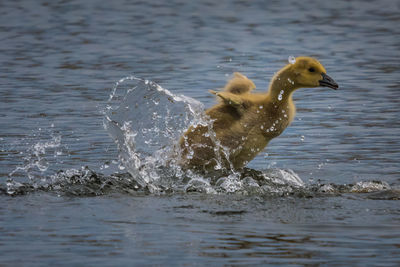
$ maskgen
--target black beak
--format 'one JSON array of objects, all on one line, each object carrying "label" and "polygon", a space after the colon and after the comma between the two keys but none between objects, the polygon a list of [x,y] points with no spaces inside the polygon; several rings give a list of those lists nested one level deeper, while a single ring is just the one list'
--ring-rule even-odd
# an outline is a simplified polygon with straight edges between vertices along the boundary
[{"label": "black beak", "polygon": [[327,87],[331,88],[335,90],[338,89],[339,86],[338,85],[331,77],[324,73],[322,73],[322,77],[323,79],[319,81],[320,86]]}]

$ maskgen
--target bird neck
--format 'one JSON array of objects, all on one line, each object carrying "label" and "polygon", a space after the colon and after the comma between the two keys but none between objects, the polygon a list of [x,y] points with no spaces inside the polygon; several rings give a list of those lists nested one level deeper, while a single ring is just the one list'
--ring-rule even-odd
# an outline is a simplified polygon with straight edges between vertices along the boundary
[{"label": "bird neck", "polygon": [[287,114],[287,120],[290,124],[293,120],[295,116],[296,112],[296,108],[292,98],[293,93],[296,89],[300,88],[294,81],[293,72],[290,67],[292,66],[290,64],[285,67],[275,74],[270,83],[269,88],[267,95],[266,101],[272,104],[275,108],[278,113],[279,114],[283,113]]},{"label": "bird neck", "polygon": [[286,104],[292,101],[292,95],[295,90],[299,88],[294,81],[293,73],[291,69],[291,65],[290,64],[285,67],[275,74],[270,83],[268,93],[268,100],[272,102],[277,105]]}]

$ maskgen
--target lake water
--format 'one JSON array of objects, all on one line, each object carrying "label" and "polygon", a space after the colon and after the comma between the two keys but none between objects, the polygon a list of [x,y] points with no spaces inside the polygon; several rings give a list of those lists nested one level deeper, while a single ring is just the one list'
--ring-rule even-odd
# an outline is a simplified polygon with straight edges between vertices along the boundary
[{"label": "lake water", "polygon": [[[398,1],[239,1],[36,1],[0,1],[0,222],[0,265],[10,266],[81,265],[266,265],[318,266],[323,265],[368,266],[400,266],[400,88],[400,5]],[[259,91],[265,91],[273,74],[285,65],[291,55],[313,56],[319,59],[341,88],[336,91],[325,88],[301,89],[294,94],[298,112],[293,124],[251,163],[246,171],[216,178],[165,168],[165,153],[188,124],[201,118],[201,110],[215,104],[215,98],[207,90],[222,87],[233,72],[240,71],[253,80]],[[113,126],[107,118],[119,122]]]}]

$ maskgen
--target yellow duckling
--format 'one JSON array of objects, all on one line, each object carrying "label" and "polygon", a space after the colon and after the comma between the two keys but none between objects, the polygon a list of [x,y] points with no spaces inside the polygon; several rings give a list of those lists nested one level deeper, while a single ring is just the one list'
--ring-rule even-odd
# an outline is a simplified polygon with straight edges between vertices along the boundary
[{"label": "yellow duckling", "polygon": [[288,127],[295,117],[296,109],[292,97],[293,92],[297,89],[304,87],[329,87],[337,90],[338,84],[327,75],[325,69],[320,62],[313,58],[307,57],[298,57],[293,64],[288,64],[277,73],[272,79],[267,93],[250,93],[255,87],[253,82],[245,76],[239,73],[234,73],[233,79],[229,81],[222,92],[210,91],[219,98],[220,102],[206,111],[211,120],[210,125],[199,125],[190,127],[181,138],[179,143],[181,150],[181,165],[185,168],[189,168],[204,171],[215,169],[238,169],[242,168],[267,146],[270,140],[278,136]]}]

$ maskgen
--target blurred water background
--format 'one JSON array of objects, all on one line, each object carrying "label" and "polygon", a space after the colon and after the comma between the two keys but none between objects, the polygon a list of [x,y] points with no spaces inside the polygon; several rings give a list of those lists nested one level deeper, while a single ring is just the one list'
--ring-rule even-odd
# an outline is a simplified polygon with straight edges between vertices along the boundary
[{"label": "blurred water background", "polygon": [[[206,265],[243,265],[247,264],[396,266],[400,265],[400,187],[400,101],[400,5],[398,1],[167,1],[21,1],[0,1],[0,210],[0,265],[144,265]],[[158,106],[175,108],[190,115],[186,121],[159,111],[157,121],[172,122],[170,139],[199,114],[198,109],[211,107],[216,101],[208,90],[222,87],[233,72],[240,71],[254,81],[258,91],[266,90],[273,74],[286,64],[290,55],[314,56],[319,59],[340,86],[338,91],[319,88],[298,90],[294,96],[298,109],[297,116],[292,125],[250,164],[247,183],[226,184],[229,179],[213,183],[205,177],[198,177],[166,179],[168,172],[153,173],[154,161],[146,161],[148,167],[140,170],[141,180],[132,175],[132,168],[120,153],[121,143],[114,143],[112,129],[103,126],[106,109],[117,103],[134,104],[135,94],[148,91],[151,100],[162,100]],[[119,118],[145,119],[151,108],[142,108],[139,113],[122,114]],[[167,102],[169,96],[176,99],[177,105]]]}]

